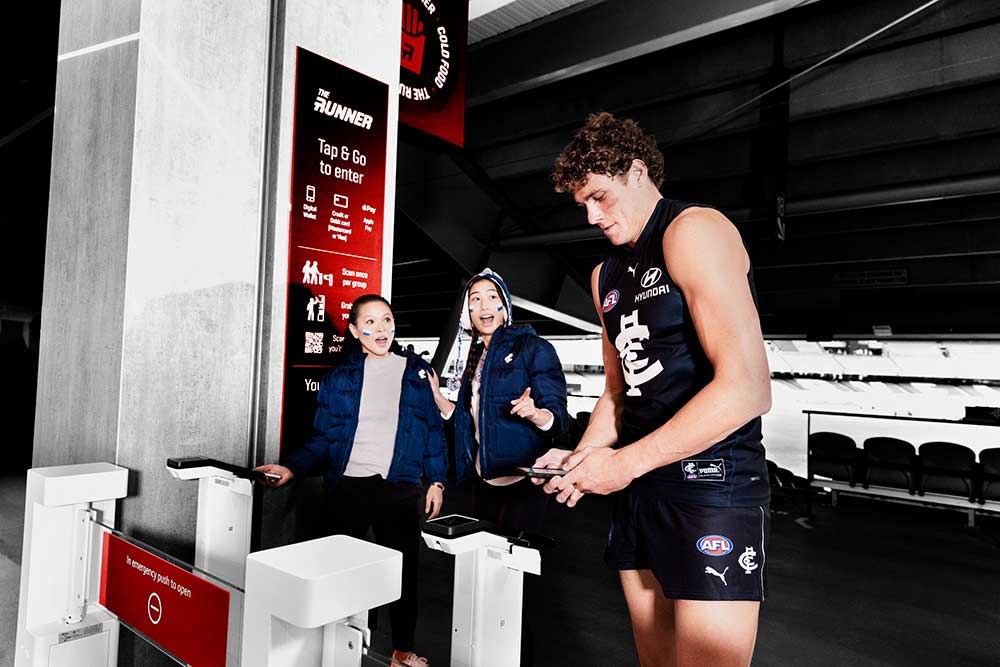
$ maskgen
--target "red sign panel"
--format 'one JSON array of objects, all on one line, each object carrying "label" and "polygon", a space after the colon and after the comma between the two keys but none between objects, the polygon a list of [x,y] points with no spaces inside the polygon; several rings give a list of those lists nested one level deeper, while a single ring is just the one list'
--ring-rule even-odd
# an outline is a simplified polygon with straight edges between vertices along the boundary
[{"label": "red sign panel", "polygon": [[460,146],[464,143],[464,127],[466,51],[468,24],[468,0],[403,0],[400,64],[399,117],[401,122]]},{"label": "red sign panel", "polygon": [[319,380],[332,367],[343,344],[349,311],[356,296],[381,292],[389,86],[305,49],[297,48],[289,234],[289,268],[281,448],[298,446],[308,435],[315,411]]},{"label": "red sign panel", "polygon": [[225,667],[230,597],[229,591],[213,584],[184,569],[109,533],[105,533],[102,564],[100,602],[104,607],[168,652],[193,667]]}]

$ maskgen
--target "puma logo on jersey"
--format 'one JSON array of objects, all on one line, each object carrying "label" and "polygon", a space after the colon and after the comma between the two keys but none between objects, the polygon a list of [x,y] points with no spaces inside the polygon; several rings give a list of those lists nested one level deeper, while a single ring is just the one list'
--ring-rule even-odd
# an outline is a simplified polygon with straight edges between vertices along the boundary
[{"label": "puma logo on jersey", "polygon": [[637,267],[637,265],[635,266],[629,266],[628,265],[627,270],[634,278],[635,276],[635,271]]},{"label": "puma logo on jersey", "polygon": [[630,314],[621,316],[621,330],[615,340],[615,345],[621,358],[625,382],[629,387],[626,396],[641,396],[640,386],[653,379],[664,370],[659,360],[649,365],[649,358],[640,358],[639,353],[643,352],[642,342],[649,339],[649,330],[647,326],[638,324],[638,310],[633,310]]},{"label": "puma logo on jersey", "polygon": [[725,578],[725,575],[729,568],[728,566],[720,573],[710,566],[706,566],[705,573],[716,577],[720,578],[725,586],[729,586]]}]

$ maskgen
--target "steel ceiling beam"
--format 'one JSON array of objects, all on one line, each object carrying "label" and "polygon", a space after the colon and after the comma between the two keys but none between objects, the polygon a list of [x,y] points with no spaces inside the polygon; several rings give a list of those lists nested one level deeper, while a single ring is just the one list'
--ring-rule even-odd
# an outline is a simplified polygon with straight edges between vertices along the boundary
[{"label": "steel ceiling beam", "polygon": [[676,1],[617,0],[598,4],[571,14],[564,19],[545,23],[533,29],[522,30],[507,38],[500,37],[494,42],[469,52],[469,71],[477,74],[469,80],[467,107],[473,107],[693,40],[750,22],[774,16],[819,0],[704,0],[700,2]]}]

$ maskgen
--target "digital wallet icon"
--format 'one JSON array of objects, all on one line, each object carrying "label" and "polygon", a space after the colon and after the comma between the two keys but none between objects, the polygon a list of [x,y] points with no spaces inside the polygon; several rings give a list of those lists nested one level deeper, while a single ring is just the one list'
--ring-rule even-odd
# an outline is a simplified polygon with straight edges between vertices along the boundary
[{"label": "digital wallet icon", "polygon": [[309,203],[314,203],[315,201],[316,191],[314,185],[306,185],[306,201]]}]

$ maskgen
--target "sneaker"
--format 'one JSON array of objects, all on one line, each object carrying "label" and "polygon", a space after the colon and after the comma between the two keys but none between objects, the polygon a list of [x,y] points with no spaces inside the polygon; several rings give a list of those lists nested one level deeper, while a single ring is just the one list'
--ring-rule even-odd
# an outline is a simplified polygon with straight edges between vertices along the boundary
[{"label": "sneaker", "polygon": [[392,663],[394,666],[409,667],[428,667],[428,662],[427,658],[419,656],[413,652],[402,652],[394,650],[392,654]]}]

